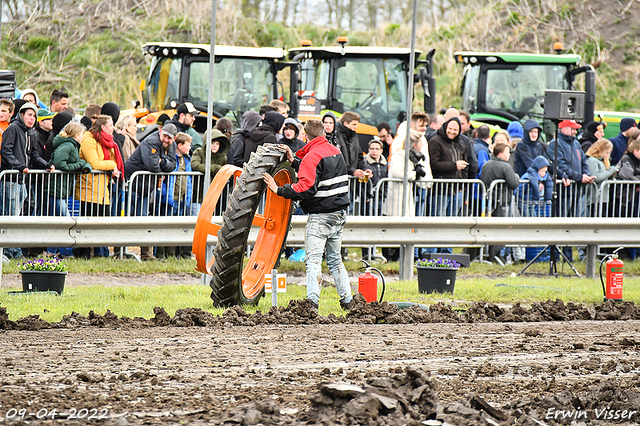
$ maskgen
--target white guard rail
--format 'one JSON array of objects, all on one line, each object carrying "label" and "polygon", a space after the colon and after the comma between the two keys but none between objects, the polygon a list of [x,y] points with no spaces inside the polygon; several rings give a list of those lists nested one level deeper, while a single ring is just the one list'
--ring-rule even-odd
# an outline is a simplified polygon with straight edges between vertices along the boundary
[{"label": "white guard rail", "polygon": [[[469,217],[403,217],[349,216],[343,234],[343,245],[357,247],[369,245],[385,246],[414,245],[437,247],[446,246],[469,246],[491,244],[541,245],[551,244],[562,245],[615,245],[640,246],[640,220],[633,218],[532,218],[498,217],[473,218]],[[196,217],[30,217],[2,217],[0,224],[0,247],[95,246],[190,245],[192,241]],[[307,217],[293,215],[291,222],[292,226],[286,242],[291,245],[302,245],[304,241],[304,229]],[[249,239],[250,244],[255,241],[255,232],[251,232]],[[220,217],[214,217],[212,221],[220,223]],[[215,242],[215,237],[210,237],[211,244]]]}]

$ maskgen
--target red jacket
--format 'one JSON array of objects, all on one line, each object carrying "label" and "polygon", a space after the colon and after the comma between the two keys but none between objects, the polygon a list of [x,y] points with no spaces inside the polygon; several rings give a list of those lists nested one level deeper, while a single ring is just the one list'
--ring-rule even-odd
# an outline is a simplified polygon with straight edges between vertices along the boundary
[{"label": "red jacket", "polygon": [[349,198],[349,185],[346,163],[339,149],[328,142],[323,135],[312,140],[298,151],[292,165],[298,171],[298,182],[291,185],[287,184],[279,188],[277,194],[287,199],[300,200],[300,205],[305,213],[326,213],[346,210],[350,203]]}]

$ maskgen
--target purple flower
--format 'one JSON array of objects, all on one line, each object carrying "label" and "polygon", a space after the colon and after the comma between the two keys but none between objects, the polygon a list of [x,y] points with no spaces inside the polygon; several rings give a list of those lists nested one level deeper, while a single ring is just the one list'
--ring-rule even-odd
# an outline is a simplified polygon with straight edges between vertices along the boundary
[{"label": "purple flower", "polygon": [[68,266],[59,259],[54,258],[52,259],[36,259],[32,261],[27,261],[18,265],[20,271],[68,271]]},{"label": "purple flower", "polygon": [[460,264],[454,260],[443,258],[440,257],[436,259],[428,259],[430,260],[424,259],[418,260],[415,262],[415,266],[420,267],[430,267],[445,268],[456,269],[460,268]]}]

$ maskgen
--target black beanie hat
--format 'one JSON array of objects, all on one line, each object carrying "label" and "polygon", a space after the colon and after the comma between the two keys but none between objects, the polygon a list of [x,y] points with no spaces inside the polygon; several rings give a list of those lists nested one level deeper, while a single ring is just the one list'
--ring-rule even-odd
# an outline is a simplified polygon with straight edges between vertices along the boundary
[{"label": "black beanie hat", "polygon": [[166,113],[162,113],[157,119],[156,123],[160,125],[163,125],[166,121],[170,119],[170,118]]},{"label": "black beanie hat", "polygon": [[52,133],[57,136],[64,128],[68,123],[72,121],[73,115],[65,111],[57,113],[53,118],[52,123]]},{"label": "black beanie hat", "polygon": [[120,109],[118,105],[116,103],[112,102],[106,102],[101,108],[101,114],[111,116],[114,124],[116,124],[119,118],[120,113]]},{"label": "black beanie hat", "polygon": [[601,128],[604,129],[606,128],[606,123],[602,122],[594,122],[596,121],[589,123],[586,128],[591,134],[595,134],[598,130],[599,125],[600,126],[604,126]]}]

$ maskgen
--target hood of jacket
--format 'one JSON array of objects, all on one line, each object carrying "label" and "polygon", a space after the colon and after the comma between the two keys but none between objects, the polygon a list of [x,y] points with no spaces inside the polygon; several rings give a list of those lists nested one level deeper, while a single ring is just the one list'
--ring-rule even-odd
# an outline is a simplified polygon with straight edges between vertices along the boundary
[{"label": "hood of jacket", "polygon": [[[524,123],[523,128],[524,132],[522,137],[526,144],[533,144],[540,141],[540,138],[542,134],[542,128],[538,122],[532,119],[529,119]],[[536,129],[536,127],[539,131],[539,135],[537,140],[535,141],[531,141],[529,136],[529,132],[534,129]]]},{"label": "hood of jacket", "polygon": [[532,162],[532,163],[531,167],[537,171],[538,170],[544,167],[549,167],[550,165],[549,161],[543,156],[536,156]]},{"label": "hood of jacket", "polygon": [[252,131],[258,124],[261,120],[261,116],[255,111],[248,111],[243,114],[241,122],[241,126],[240,130],[248,133]]},{"label": "hood of jacket", "polygon": [[509,134],[510,138],[518,138],[522,139],[523,137],[523,127],[521,123],[517,121],[514,121],[508,124],[507,131]]},{"label": "hood of jacket", "polygon": [[442,126],[437,132],[438,135],[445,141],[449,143],[453,143],[455,140],[459,140],[460,138],[461,133],[459,133],[457,137],[453,140],[448,137],[446,131],[446,129],[449,124],[449,123],[454,122],[458,124],[458,128],[461,129],[461,124],[458,118],[459,117],[453,117],[448,120],[444,122]]},{"label": "hood of jacket", "polygon": [[80,144],[72,137],[64,137],[60,135],[58,135],[54,137],[52,145],[54,150],[58,147],[64,143],[72,143],[76,148],[80,148]]},{"label": "hood of jacket", "polygon": [[36,102],[35,101],[36,106],[39,105],[40,100],[35,90],[31,89],[26,89],[22,91],[20,97],[22,99],[24,99],[27,94],[31,94],[35,96]]},{"label": "hood of jacket", "polygon": [[35,123],[33,127],[27,127],[27,126],[23,119],[23,113],[27,110],[29,109],[34,110],[37,118],[37,109],[34,104],[28,103],[23,103],[19,110],[17,115],[10,121],[13,122],[17,122],[24,131],[29,130],[34,131],[31,129],[35,129]]},{"label": "hood of jacket", "polygon": [[249,135],[249,139],[255,142],[262,142],[264,138],[268,135],[276,135],[282,127],[285,120],[284,116],[276,112],[267,112],[264,119],[262,120],[261,124],[256,127]]},{"label": "hood of jacket", "polygon": [[104,104],[103,104],[101,108],[101,114],[110,116],[112,118],[114,125],[116,124],[119,118],[120,114],[120,109],[118,105],[116,103],[112,102],[108,102]]},{"label": "hood of jacket", "polygon": [[[365,161],[370,164],[376,164],[377,162],[373,159],[369,153],[367,153],[364,157]],[[385,165],[385,167],[388,163],[384,155],[381,155],[378,162],[382,165]]]},{"label": "hood of jacket", "polygon": [[316,146],[320,144],[327,143],[329,143],[327,139],[323,136],[320,136],[313,139],[305,144],[305,146],[296,152],[294,155],[302,160],[310,150],[311,150]]},{"label": "hood of jacket", "polygon": [[325,117],[329,117],[333,120],[334,124],[334,132],[335,130],[335,126],[337,122],[337,119],[334,113],[330,111],[328,111],[322,116],[321,121],[321,122],[325,123],[324,122]]},{"label": "hood of jacket", "polygon": [[280,114],[276,112],[271,111],[266,113],[263,122],[263,126],[266,125],[270,126],[275,132],[275,133],[279,133],[285,121],[285,117]]},{"label": "hood of jacket", "polygon": [[[284,126],[286,129],[287,125],[292,125],[294,128],[294,133],[295,131],[294,137],[290,140],[295,140],[300,134],[300,129],[298,124],[296,120],[292,118],[286,118],[284,122]],[[284,137],[284,133],[283,131],[283,135]]]},{"label": "hood of jacket", "polygon": [[220,143],[220,147],[217,153],[226,155],[229,151],[230,147],[230,142],[228,138],[221,131],[217,129],[213,129],[212,128],[210,138],[208,133],[206,131],[204,136],[203,141],[209,140],[213,141],[214,139]]},{"label": "hood of jacket", "polygon": [[[16,99],[12,102],[14,102],[14,110],[10,121],[11,121],[19,116],[19,112],[22,106],[26,104],[27,102],[23,99]],[[36,112],[37,114],[37,109]]]}]

